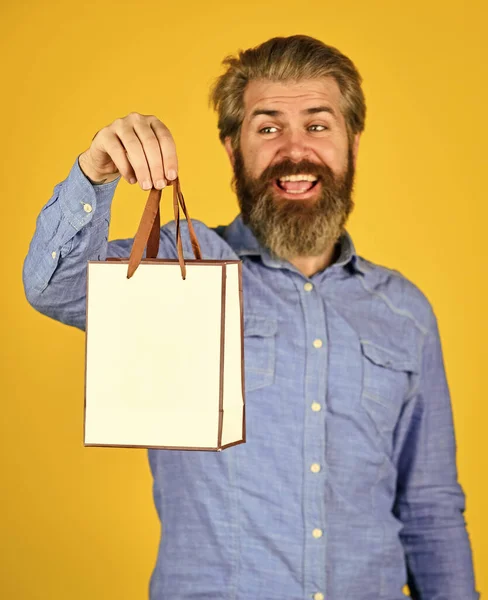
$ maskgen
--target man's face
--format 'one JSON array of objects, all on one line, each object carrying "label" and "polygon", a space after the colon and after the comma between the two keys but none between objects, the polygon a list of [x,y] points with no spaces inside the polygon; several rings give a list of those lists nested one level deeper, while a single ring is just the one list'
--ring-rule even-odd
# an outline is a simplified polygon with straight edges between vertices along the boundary
[{"label": "man's face", "polygon": [[237,151],[232,150],[230,140],[226,140],[226,148],[233,164],[236,189],[244,221],[250,225],[259,241],[277,255],[283,258],[319,255],[337,240],[353,207],[351,196],[354,176],[354,167],[359,138],[349,147],[345,120],[340,110],[340,89],[333,78],[324,78],[295,82],[280,83],[264,80],[249,82],[244,95],[245,114],[241,129],[240,145]]}]

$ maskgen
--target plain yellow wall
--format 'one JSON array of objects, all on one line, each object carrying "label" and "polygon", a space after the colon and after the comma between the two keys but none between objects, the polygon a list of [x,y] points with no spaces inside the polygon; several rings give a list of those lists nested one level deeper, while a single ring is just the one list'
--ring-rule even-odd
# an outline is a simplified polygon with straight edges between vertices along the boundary
[{"label": "plain yellow wall", "polygon": [[[353,59],[363,75],[368,107],[367,127],[360,149],[354,213],[348,226],[361,256],[400,270],[422,288],[433,304],[439,320],[455,415],[460,476],[467,495],[467,519],[474,550],[478,588],[488,594],[488,525],[482,499],[487,490],[487,383],[483,376],[486,337],[486,201],[487,77],[487,10],[485,1],[412,0],[403,2],[345,0],[341,2],[274,0],[147,2],[35,2],[23,0],[1,7],[1,179],[2,305],[0,457],[1,463],[0,597],[12,600],[137,600],[145,598],[159,535],[145,451],[83,448],[82,442],[84,353],[84,334],[41,316],[28,305],[23,294],[21,270],[38,212],[99,129],[132,111],[156,115],[172,129],[179,149],[182,186],[192,215],[212,225],[225,224],[238,212],[230,187],[230,168],[218,141],[215,117],[207,105],[207,92],[224,56],[274,36],[307,33],[339,48]],[[121,181],[115,193],[111,238],[133,236],[147,194]],[[170,200],[167,195],[163,217],[171,219]]]}]

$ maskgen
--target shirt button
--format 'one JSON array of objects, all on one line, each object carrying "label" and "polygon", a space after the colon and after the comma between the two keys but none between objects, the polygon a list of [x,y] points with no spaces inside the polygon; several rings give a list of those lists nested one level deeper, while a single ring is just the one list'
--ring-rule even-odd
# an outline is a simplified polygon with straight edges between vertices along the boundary
[{"label": "shirt button", "polygon": [[87,213],[91,213],[93,209],[92,210],[92,206],[89,204],[85,203],[83,206],[85,212]]},{"label": "shirt button", "polygon": [[315,339],[313,343],[313,346],[317,349],[321,348],[323,345],[323,344],[322,340],[318,339]]},{"label": "shirt button", "polygon": [[312,403],[311,407],[314,412],[319,412],[321,409],[321,405],[319,403],[313,402],[315,403]]},{"label": "shirt button", "polygon": [[312,291],[314,285],[308,282],[304,284],[304,289],[307,293],[308,292]]},{"label": "shirt button", "polygon": [[318,529],[314,529],[312,533],[313,537],[317,539],[321,538],[323,534],[323,532],[322,530],[317,528]]},{"label": "shirt button", "polygon": [[53,251],[51,255],[53,259],[55,259],[57,255],[55,251]]},{"label": "shirt button", "polygon": [[315,593],[313,597],[314,600],[325,600],[325,595],[319,592],[317,593]]},{"label": "shirt button", "polygon": [[315,463],[311,465],[310,469],[312,472],[313,473],[319,473],[321,469],[321,466],[317,463]]}]

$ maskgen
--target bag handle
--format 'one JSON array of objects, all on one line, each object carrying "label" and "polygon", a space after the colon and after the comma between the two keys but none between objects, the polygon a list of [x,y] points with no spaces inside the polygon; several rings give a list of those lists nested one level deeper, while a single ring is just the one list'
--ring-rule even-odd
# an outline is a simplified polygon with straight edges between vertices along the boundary
[{"label": "bag handle", "polygon": [[[158,253],[160,240],[160,203],[162,191],[152,187],[134,240],[130,256],[127,275],[128,280],[132,277],[141,262],[144,250],[147,246],[146,258],[156,258]],[[180,227],[180,204],[186,218],[192,247],[196,259],[201,261],[202,257],[200,246],[182,194],[178,178],[168,184],[173,186],[173,205],[176,224],[176,243],[180,267],[183,280],[186,280],[186,269]]]}]

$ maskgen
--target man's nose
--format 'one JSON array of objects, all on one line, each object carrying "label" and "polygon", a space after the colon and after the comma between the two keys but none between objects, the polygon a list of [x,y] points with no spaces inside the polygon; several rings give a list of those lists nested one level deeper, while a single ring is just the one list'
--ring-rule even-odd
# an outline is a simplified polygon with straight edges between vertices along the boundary
[{"label": "man's nose", "polygon": [[279,153],[281,158],[290,160],[294,162],[298,162],[309,157],[310,153],[310,150],[306,136],[303,131],[290,130],[282,136],[282,145]]}]

